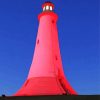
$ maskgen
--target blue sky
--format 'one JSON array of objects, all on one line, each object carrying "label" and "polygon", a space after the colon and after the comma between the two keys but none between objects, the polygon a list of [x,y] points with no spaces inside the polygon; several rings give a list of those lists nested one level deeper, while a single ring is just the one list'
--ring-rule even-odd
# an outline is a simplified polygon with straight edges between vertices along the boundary
[{"label": "blue sky", "polygon": [[[99,0],[49,0],[52,1],[55,5],[55,12],[58,14],[59,18],[58,22],[57,22],[59,34],[59,39],[61,51],[63,65],[65,74],[68,80],[72,86],[78,93],[79,94],[100,94],[100,72],[99,45]],[[27,77],[28,73],[31,63],[34,50],[36,37],[38,28],[38,21],[37,17],[40,12],[42,11],[41,6],[46,0],[1,0],[0,3],[0,95],[4,94],[9,95],[10,95],[16,92],[22,85]]]}]

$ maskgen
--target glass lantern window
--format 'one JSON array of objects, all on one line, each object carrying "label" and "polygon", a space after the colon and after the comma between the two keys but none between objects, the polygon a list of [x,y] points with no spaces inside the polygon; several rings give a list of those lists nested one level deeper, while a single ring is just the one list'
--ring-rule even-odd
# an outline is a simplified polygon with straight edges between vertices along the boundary
[{"label": "glass lantern window", "polygon": [[51,5],[50,8],[51,12],[53,10]]},{"label": "glass lantern window", "polygon": [[46,6],[46,10],[49,10],[49,6]]},{"label": "glass lantern window", "polygon": [[45,7],[43,7],[43,11],[45,11]]}]

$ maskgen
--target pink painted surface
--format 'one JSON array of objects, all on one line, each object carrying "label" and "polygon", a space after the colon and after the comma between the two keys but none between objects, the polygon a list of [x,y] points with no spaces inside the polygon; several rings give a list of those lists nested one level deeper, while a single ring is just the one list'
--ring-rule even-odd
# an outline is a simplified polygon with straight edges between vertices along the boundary
[{"label": "pink painted surface", "polygon": [[26,81],[19,91],[15,94],[13,95],[18,96],[22,96],[27,95],[25,96],[38,95],[57,95],[68,94],[68,93],[76,95],[77,94],[74,90],[70,85],[66,79],[65,75],[64,75],[62,63],[60,52],[58,36],[57,27],[56,23],[58,18],[56,14],[53,12],[43,12],[38,16],[39,20],[39,25],[36,42],[35,50],[32,63],[30,69],[28,76]]},{"label": "pink painted surface", "polygon": [[56,21],[57,16],[56,18],[51,15],[49,15],[49,13],[52,14],[50,13],[54,14],[52,11],[51,13],[49,12],[48,14],[41,16],[39,26],[38,33],[36,41],[36,45],[35,49],[34,56],[30,70],[30,74],[29,72],[28,78],[35,77],[43,77],[41,76],[46,77],[44,76],[50,77],[54,77],[55,75],[56,73],[57,75],[57,70],[54,69],[56,68],[54,62],[55,64],[55,58],[56,54],[54,54],[53,47],[54,47],[53,38],[55,39],[57,37],[52,37],[54,36],[52,35],[57,33],[53,33],[54,28],[55,30],[56,25],[53,26],[53,24],[56,24],[51,22],[54,21]]}]

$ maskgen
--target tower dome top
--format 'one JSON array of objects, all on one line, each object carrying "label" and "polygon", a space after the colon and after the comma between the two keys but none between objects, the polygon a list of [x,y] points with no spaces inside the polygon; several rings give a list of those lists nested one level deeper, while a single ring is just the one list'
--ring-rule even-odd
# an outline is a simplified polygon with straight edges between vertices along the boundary
[{"label": "tower dome top", "polygon": [[48,1],[47,1],[42,5],[43,11],[53,11],[54,7],[54,4],[52,2]]},{"label": "tower dome top", "polygon": [[45,1],[45,3],[53,3],[50,1]]}]

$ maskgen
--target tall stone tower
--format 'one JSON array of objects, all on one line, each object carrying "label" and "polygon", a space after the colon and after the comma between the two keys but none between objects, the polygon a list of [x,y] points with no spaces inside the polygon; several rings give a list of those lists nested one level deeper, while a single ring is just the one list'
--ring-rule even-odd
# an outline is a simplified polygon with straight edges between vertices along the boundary
[{"label": "tall stone tower", "polygon": [[35,50],[32,63],[30,69],[28,76],[24,84],[19,91],[15,94],[13,95],[18,96],[26,96],[43,95],[56,95],[71,94],[75,95],[77,94],[66,79],[65,75],[64,75],[62,63],[60,52],[58,36],[57,26],[56,21],[57,23],[58,16],[57,14],[53,12],[54,8],[54,4],[53,4],[50,2],[46,2],[42,5],[43,11],[43,12],[39,14],[38,18],[39,22],[39,26],[37,36]]}]

